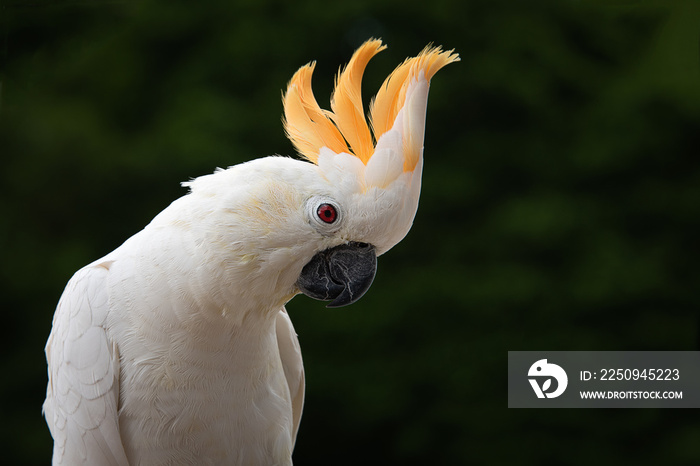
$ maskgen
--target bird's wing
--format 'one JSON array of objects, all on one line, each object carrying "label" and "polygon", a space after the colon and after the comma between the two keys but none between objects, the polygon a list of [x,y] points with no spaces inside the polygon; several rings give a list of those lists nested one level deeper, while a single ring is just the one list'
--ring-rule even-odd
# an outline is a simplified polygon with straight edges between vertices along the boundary
[{"label": "bird's wing", "polygon": [[46,352],[49,369],[49,380],[44,408],[44,413],[54,440],[54,451],[53,464],[79,465],[77,464],[128,466],[128,462],[119,432],[118,413],[119,383],[119,357],[116,345],[110,341],[105,328],[108,309],[108,293],[106,282],[111,262],[102,262],[85,267],[76,273],[67,285],[59,302],[54,318],[52,331],[46,346]]},{"label": "bird's wing", "polygon": [[305,380],[302,357],[298,339],[291,321],[284,307],[277,315],[276,324],[276,330],[280,355],[287,383],[289,387],[293,413],[293,428],[292,437],[295,442],[303,407],[305,386]]}]

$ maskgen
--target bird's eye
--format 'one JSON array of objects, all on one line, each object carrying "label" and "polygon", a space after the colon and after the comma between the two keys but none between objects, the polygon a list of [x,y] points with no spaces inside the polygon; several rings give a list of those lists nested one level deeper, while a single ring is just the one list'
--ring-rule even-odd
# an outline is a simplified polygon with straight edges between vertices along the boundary
[{"label": "bird's eye", "polygon": [[317,209],[316,213],[319,219],[328,224],[331,224],[335,222],[338,216],[336,208],[332,205],[327,203],[322,203]]}]

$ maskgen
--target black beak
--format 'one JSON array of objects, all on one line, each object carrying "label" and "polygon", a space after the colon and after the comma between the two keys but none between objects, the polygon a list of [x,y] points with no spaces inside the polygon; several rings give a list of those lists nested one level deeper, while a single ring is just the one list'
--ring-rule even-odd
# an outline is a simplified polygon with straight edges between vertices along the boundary
[{"label": "black beak", "polygon": [[326,306],[330,308],[340,307],[353,303],[361,298],[369,288],[376,274],[377,258],[374,246],[366,243],[350,242],[317,253],[304,267],[296,284],[302,292],[312,298],[322,300],[333,300]]}]

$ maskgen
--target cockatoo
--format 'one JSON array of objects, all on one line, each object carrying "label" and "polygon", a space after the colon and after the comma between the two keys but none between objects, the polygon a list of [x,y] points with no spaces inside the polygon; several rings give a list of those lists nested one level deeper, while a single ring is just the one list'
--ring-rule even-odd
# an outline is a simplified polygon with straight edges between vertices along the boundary
[{"label": "cockatoo", "polygon": [[69,281],[57,307],[46,348],[49,376],[44,414],[54,440],[53,463],[68,465],[162,465],[169,464],[290,465],[304,398],[304,373],[298,339],[284,305],[299,292],[337,307],[356,302],[367,290],[375,277],[377,257],[398,243],[410,230],[419,200],[426,107],[430,80],[441,67],[460,59],[455,53],[430,46],[395,68],[371,103],[368,126],[361,97],[361,78],[369,60],[386,47],[373,38],[360,46],[337,78],[331,100],[331,111],[320,109],[311,90],[313,62],[297,70],[283,95],[284,129],[303,160],[274,156],[254,160],[183,183],[190,191],[156,216],[146,227],[108,255],[80,269]]}]

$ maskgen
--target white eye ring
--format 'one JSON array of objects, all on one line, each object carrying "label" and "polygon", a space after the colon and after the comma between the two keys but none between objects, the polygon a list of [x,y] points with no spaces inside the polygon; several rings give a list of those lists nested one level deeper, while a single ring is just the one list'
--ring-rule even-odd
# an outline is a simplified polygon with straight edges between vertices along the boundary
[{"label": "white eye ring", "polygon": [[320,232],[325,235],[330,234],[338,230],[343,220],[343,213],[338,203],[334,200],[326,197],[318,196],[314,196],[307,201],[307,216],[311,219],[310,223]]}]

